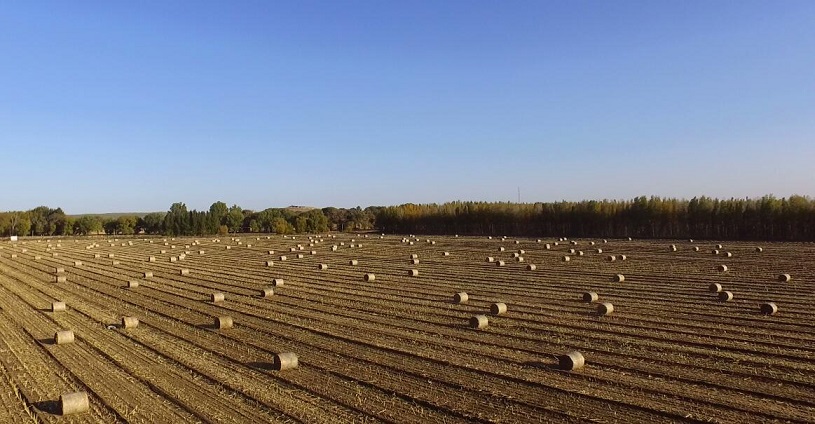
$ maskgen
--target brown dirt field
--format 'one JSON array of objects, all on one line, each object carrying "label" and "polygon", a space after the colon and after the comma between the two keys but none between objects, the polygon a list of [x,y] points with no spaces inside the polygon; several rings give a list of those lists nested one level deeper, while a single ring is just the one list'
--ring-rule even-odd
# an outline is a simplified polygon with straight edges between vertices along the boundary
[{"label": "brown dirt field", "polygon": [[[177,238],[36,239],[0,243],[0,423],[145,422],[457,423],[604,422],[815,422],[815,244],[661,240],[579,240],[576,246],[567,241],[473,237],[417,237],[366,235],[337,234],[333,236]],[[82,390],[89,394],[89,412],[61,417],[59,394]],[[558,371],[556,356],[577,349],[586,357],[586,367],[573,372]],[[614,304],[614,314],[600,317],[580,298],[584,291],[598,292],[601,301]],[[276,352],[297,352],[300,367],[278,372],[271,366]],[[75,343],[55,346],[52,334],[62,329],[74,330]],[[707,287],[716,282],[735,295],[731,302],[720,302]],[[487,313],[490,325],[481,331],[468,328],[469,317]],[[269,299],[257,295],[275,277],[285,281]],[[214,316],[232,316],[235,328],[218,330],[212,326]],[[774,301],[780,310],[774,316],[761,315],[759,303]],[[491,303],[506,302],[509,312],[499,316],[488,315]],[[119,328],[122,316],[138,316],[138,328]],[[65,300],[68,311],[50,313],[50,303]],[[461,291],[469,293],[469,302],[456,305],[451,297]],[[54,283],[56,267],[65,268],[66,282]],[[226,294],[224,303],[208,301],[214,291]],[[484,261],[487,255],[506,262],[504,268]],[[777,282],[782,272],[792,275],[792,282]],[[607,256],[625,254],[628,259],[609,262]],[[560,260],[569,249],[585,252],[569,254],[571,262]],[[365,273],[377,275],[373,283],[362,280]],[[615,274],[625,274],[625,282],[612,282]],[[715,244],[724,244],[719,255],[712,254]],[[127,288],[128,280],[138,280],[139,287]]]}]

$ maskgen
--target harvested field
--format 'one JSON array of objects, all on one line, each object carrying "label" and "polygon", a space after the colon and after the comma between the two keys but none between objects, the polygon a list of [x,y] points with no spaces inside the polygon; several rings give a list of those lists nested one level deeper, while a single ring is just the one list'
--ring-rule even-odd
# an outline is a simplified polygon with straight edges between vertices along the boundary
[{"label": "harvested field", "polygon": [[[367,238],[362,245],[340,233],[328,243],[313,235],[313,255],[291,255],[284,261],[270,254],[298,248],[306,237],[252,237],[251,249],[235,240],[176,238],[173,243],[208,252],[172,262],[160,239],[63,239],[46,253],[46,239],[0,243],[0,423],[159,422],[331,423],[344,422],[430,423],[545,422],[815,422],[815,247],[812,243],[762,243],[760,252],[753,243],[726,242],[731,257],[709,254],[720,241],[665,241],[613,240],[564,262],[570,244],[551,239],[516,239],[511,250],[523,249],[524,263],[513,260],[509,241],[484,237],[433,237],[433,243],[410,243],[395,235]],[[60,416],[59,395],[87,391],[90,411]],[[586,359],[583,368],[564,371],[558,358],[577,350]],[[596,304],[583,302],[587,291],[614,305],[614,314],[599,316]],[[298,366],[280,371],[274,360],[281,352],[296,355]],[[721,303],[709,287],[717,283],[734,294],[733,300]],[[73,330],[73,343],[54,344],[55,332]],[[489,315],[488,327],[471,329],[471,316]],[[233,328],[219,330],[213,323],[216,317],[232,317]],[[122,329],[122,317],[135,317],[138,327]],[[778,313],[764,314],[759,305],[773,302]],[[451,300],[452,293],[467,292],[467,303]],[[274,278],[286,282],[264,297]],[[53,302],[66,302],[66,311],[51,312]],[[506,304],[506,313],[490,313],[495,303]],[[213,293],[224,293],[224,302],[211,302]],[[55,280],[57,268],[64,269],[65,280]],[[626,260],[608,261],[609,255],[625,255]],[[483,260],[490,255],[504,267]],[[604,241],[584,239],[580,245]]]}]

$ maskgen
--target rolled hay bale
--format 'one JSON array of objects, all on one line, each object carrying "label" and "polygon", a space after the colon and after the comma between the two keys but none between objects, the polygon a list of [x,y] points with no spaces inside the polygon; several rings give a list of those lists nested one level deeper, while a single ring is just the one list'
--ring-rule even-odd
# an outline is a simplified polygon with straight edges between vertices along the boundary
[{"label": "rolled hay bale", "polygon": [[274,289],[271,287],[267,287],[262,289],[261,289],[259,293],[260,297],[264,298],[271,297],[274,295]]},{"label": "rolled hay bale", "polygon": [[35,255],[34,259],[36,260],[40,260],[41,258],[41,256],[39,255]]},{"label": "rolled hay bale", "polygon": [[597,293],[593,292],[586,292],[582,294],[582,301],[586,303],[593,303],[599,300],[599,296]]},{"label": "rolled hay bale", "polygon": [[227,245],[225,246],[225,250],[231,250],[231,246]]},{"label": "rolled hay bale", "polygon": [[716,249],[715,249],[710,252],[714,255],[719,255],[720,253],[720,251]]},{"label": "rolled hay bale", "polygon": [[520,256],[515,258],[516,262],[523,262],[526,260],[522,257]]},{"label": "rolled hay bale", "polygon": [[410,259],[418,259],[418,254],[411,254],[410,257]]},{"label": "rolled hay bale", "polygon": [[506,265],[504,260],[499,260],[494,263],[496,263],[498,267],[504,267]]},{"label": "rolled hay bale", "polygon": [[760,304],[760,312],[765,315],[774,315],[778,310],[777,305],[773,302],[766,302],[768,303],[764,303]]},{"label": "rolled hay bale", "polygon": [[597,309],[597,314],[600,316],[604,316],[612,314],[614,310],[614,308],[613,304],[606,302],[602,302],[604,303],[599,303]]},{"label": "rolled hay bale", "polygon": [[180,271],[180,275],[185,276],[190,274],[190,273],[189,269],[181,269]]},{"label": "rolled hay bale", "polygon": [[721,284],[719,283],[711,283],[708,288],[709,292],[716,293],[718,293],[722,292],[723,289]]},{"label": "rolled hay bale", "polygon": [[597,242],[591,241],[589,243],[590,246],[594,246],[596,243]]},{"label": "rolled hay bale", "polygon": [[512,258],[516,258],[520,256],[520,254],[516,252],[517,253],[512,253],[511,256]]},{"label": "rolled hay bale", "polygon": [[358,265],[358,260],[354,259],[350,260],[349,261],[349,265],[354,266]]},{"label": "rolled hay bale", "polygon": [[628,237],[628,239],[627,237],[628,241],[632,241],[633,240],[632,237]]},{"label": "rolled hay bale", "polygon": [[410,277],[416,277],[419,275],[419,271],[416,269],[410,269],[412,270],[408,270],[407,275]]},{"label": "rolled hay bale", "polygon": [[153,256],[151,256],[148,258],[148,262],[156,262],[156,258]]},{"label": "rolled hay bale", "polygon": [[761,247],[756,247],[755,250],[758,254],[759,253],[763,252],[763,248]]},{"label": "rolled hay bale", "polygon": [[551,250],[551,244],[548,244],[548,243],[544,245],[544,249],[547,250]]},{"label": "rolled hay bale", "polygon": [[296,252],[297,248],[293,247],[292,246],[289,250],[291,251],[289,252]]},{"label": "rolled hay bale", "polygon": [[562,259],[563,262],[568,262],[570,261],[570,257],[568,256],[563,256]]},{"label": "rolled hay bale", "polygon": [[284,286],[285,282],[284,279],[279,278],[275,278],[274,280],[273,278],[271,283],[273,287],[280,287]]},{"label": "rolled hay bale", "polygon": [[726,272],[728,271],[728,267],[727,266],[722,264],[717,266],[717,270],[720,272]]},{"label": "rolled hay bale", "polygon": [[558,361],[559,369],[567,371],[572,371],[580,369],[584,367],[585,363],[585,358],[579,351],[574,351],[567,354],[558,356]]},{"label": "rolled hay bale", "polygon": [[108,256],[108,258],[112,258],[111,259],[115,257],[115,254],[113,253],[109,253]]},{"label": "rolled hay bale", "polygon": [[94,254],[94,258],[97,259],[101,258],[101,254],[96,253],[98,254]]},{"label": "rolled hay bale", "polygon": [[143,273],[143,278],[148,279],[153,278],[153,273],[149,271]]},{"label": "rolled hay bale", "polygon": [[611,262],[616,261],[617,259],[615,255],[609,255],[607,258],[608,261]]},{"label": "rolled hay bale", "polygon": [[535,264],[528,264],[526,268],[527,270],[532,271],[536,270],[537,268]]},{"label": "rolled hay bale", "polygon": [[603,253],[603,250],[599,248],[595,250],[596,253],[601,254]]},{"label": "rolled hay bale", "polygon": [[499,246],[498,251],[502,252],[506,250],[505,249],[504,247],[500,247]]},{"label": "rolled hay bale", "polygon": [[214,318],[214,327],[217,329],[228,329],[233,327],[234,323],[232,317],[228,316],[220,316]]},{"label": "rolled hay bale", "polygon": [[612,277],[612,281],[615,282],[624,282],[625,280],[625,278],[623,274],[617,274]]},{"label": "rolled hay bale", "polygon": [[198,251],[199,255],[204,255],[205,253],[205,251],[204,250],[200,250]]},{"label": "rolled hay bale", "polygon": [[577,255],[580,256],[584,256],[584,252],[581,250],[582,251],[577,251]]},{"label": "rolled hay bale", "polygon": [[493,257],[487,257],[486,259],[486,263],[487,262],[491,263],[496,261],[495,260]]},{"label": "rolled hay bale", "polygon": [[165,250],[160,250],[161,255],[162,254],[166,254],[167,251]]},{"label": "rolled hay bale", "polygon": [[89,409],[89,400],[86,392],[74,392],[60,395],[59,403],[61,415],[69,415],[87,412]]},{"label": "rolled hay bale", "polygon": [[490,313],[495,316],[505,314],[507,311],[507,304],[503,303],[498,302],[500,303],[495,303],[491,304],[490,309]]},{"label": "rolled hay bale", "polygon": [[525,250],[521,249],[516,252],[520,255],[524,255],[526,253]]},{"label": "rolled hay bale", "polygon": [[309,254],[313,255],[317,255],[317,251],[313,250],[309,252],[311,253]]},{"label": "rolled hay bale", "polygon": [[72,330],[62,330],[55,333],[54,338],[54,343],[58,345],[72,343],[75,341],[75,336]]},{"label": "rolled hay bale", "polygon": [[276,353],[273,359],[273,369],[280,371],[297,368],[299,364],[299,357],[294,353],[292,352]]},{"label": "rolled hay bale", "polygon": [[222,302],[226,299],[224,293],[218,292],[210,294],[210,298],[211,302],[216,303]]},{"label": "rolled hay bale", "polygon": [[323,263],[319,264],[318,264],[317,268],[319,269],[317,270],[324,270],[328,269],[328,265],[326,264],[321,264]]},{"label": "rolled hay bale", "polygon": [[55,282],[58,283],[66,283],[67,281],[67,277],[64,275],[59,275],[55,276]]},{"label": "rolled hay bale", "polygon": [[52,302],[51,307],[51,312],[65,312],[67,307],[65,302],[59,301],[55,301],[57,302]]},{"label": "rolled hay bale", "polygon": [[725,256],[729,258],[734,256],[733,255],[731,252],[730,252],[725,252]]},{"label": "rolled hay bale", "polygon": [[460,292],[453,295],[453,302],[458,304],[467,303],[469,298],[467,293],[465,292]]},{"label": "rolled hay bale", "polygon": [[446,251],[442,253],[442,256],[450,256],[450,252],[449,252]]},{"label": "rolled hay bale", "polygon": [[577,245],[578,243],[578,242],[573,240],[569,242],[571,243],[569,244],[573,245]]},{"label": "rolled hay bale", "polygon": [[627,260],[627,256],[625,255],[619,255],[618,258],[623,261]]},{"label": "rolled hay bale", "polygon": [[139,282],[135,280],[129,280],[127,284],[127,288],[134,289],[132,288],[136,288],[139,286]]},{"label": "rolled hay bale", "polygon": [[574,249],[569,249],[568,252],[570,254],[575,254],[576,252],[576,250]]},{"label": "rolled hay bale", "polygon": [[74,262],[74,266],[78,267],[83,265],[82,261],[77,260],[75,261]]},{"label": "rolled hay bale", "polygon": [[178,260],[178,258],[174,256],[172,257],[170,257],[169,260],[171,262],[177,262]]},{"label": "rolled hay bale", "polygon": [[697,252],[701,249],[697,246],[694,246],[692,249],[693,251]]},{"label": "rolled hay bale", "polygon": [[790,274],[780,274],[778,277],[778,281],[781,282],[789,282],[791,281],[791,277]]},{"label": "rolled hay bale", "polygon": [[715,248],[720,250],[723,249],[723,245],[719,244],[717,244]]},{"label": "rolled hay bale", "polygon": [[364,274],[363,278],[365,282],[371,282],[375,281],[375,274],[371,273],[366,273],[368,274]]},{"label": "rolled hay bale", "polygon": [[303,259],[304,257],[304,255],[302,254],[297,254],[296,257],[298,259]]},{"label": "rolled hay bale", "polygon": [[689,239],[688,241],[691,243],[695,242],[694,241],[694,239]]},{"label": "rolled hay bale", "polygon": [[272,267],[274,264],[274,262],[270,260],[269,261],[265,261],[266,268],[267,267]]},{"label": "rolled hay bale", "polygon": [[471,317],[469,321],[469,327],[476,329],[485,329],[488,325],[488,317],[485,315],[476,315]]},{"label": "rolled hay bale", "polygon": [[733,298],[733,293],[729,291],[723,291],[718,294],[718,300],[722,302],[727,302],[732,300]]},{"label": "rolled hay bale", "polygon": [[284,255],[280,255],[282,256],[279,256],[279,260],[282,261],[286,261],[287,259],[288,258]]},{"label": "rolled hay bale", "polygon": [[677,249],[676,245],[672,245],[674,244],[670,245],[669,250],[672,252],[676,252],[677,250]]},{"label": "rolled hay bale", "polygon": [[415,265],[420,263],[419,259],[411,259],[410,261],[410,265],[411,264]]},{"label": "rolled hay bale", "polygon": [[331,249],[330,249],[331,251],[336,252],[338,250],[338,246],[336,245],[332,245]]},{"label": "rolled hay bale", "polygon": [[121,327],[125,329],[129,329],[138,327],[139,323],[139,321],[137,317],[129,316],[127,317],[123,317],[121,321]]}]

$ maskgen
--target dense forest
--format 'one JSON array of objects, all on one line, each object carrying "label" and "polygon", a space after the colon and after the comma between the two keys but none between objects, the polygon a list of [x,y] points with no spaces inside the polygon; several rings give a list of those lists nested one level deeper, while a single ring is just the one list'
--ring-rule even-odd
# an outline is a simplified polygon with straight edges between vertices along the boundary
[{"label": "dense forest", "polygon": [[148,214],[144,216],[121,216],[111,220],[89,214],[75,218],[66,215],[60,208],[52,209],[43,205],[28,211],[0,213],[0,235],[147,234],[188,235],[224,234],[242,232],[280,234],[375,230],[390,233],[485,235],[597,237],[684,238],[746,240],[794,240],[815,241],[815,200],[801,196],[782,198],[767,196],[757,199],[715,199],[702,196],[690,200],[642,196],[629,200],[615,200],[539,203],[480,202],[450,202],[442,204],[407,204],[386,207],[309,209],[271,208],[260,211],[245,210],[236,205],[229,207],[224,202],[216,202],[206,211],[188,210],[184,203],[174,203],[167,212]]}]

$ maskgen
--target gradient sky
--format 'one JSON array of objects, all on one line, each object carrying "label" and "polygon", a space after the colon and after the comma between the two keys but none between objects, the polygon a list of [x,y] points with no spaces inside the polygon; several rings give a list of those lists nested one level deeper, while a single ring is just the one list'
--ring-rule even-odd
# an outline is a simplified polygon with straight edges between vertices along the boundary
[{"label": "gradient sky", "polygon": [[61,206],[68,214],[167,210],[177,200],[201,210],[218,200],[252,209],[298,205],[344,207],[471,200],[516,201],[519,186],[523,202],[617,198],[651,195],[688,198],[701,195],[727,198],[815,194],[815,1],[384,1],[14,1],[0,3],[0,179],[5,183],[0,210],[26,210],[40,205]]}]

